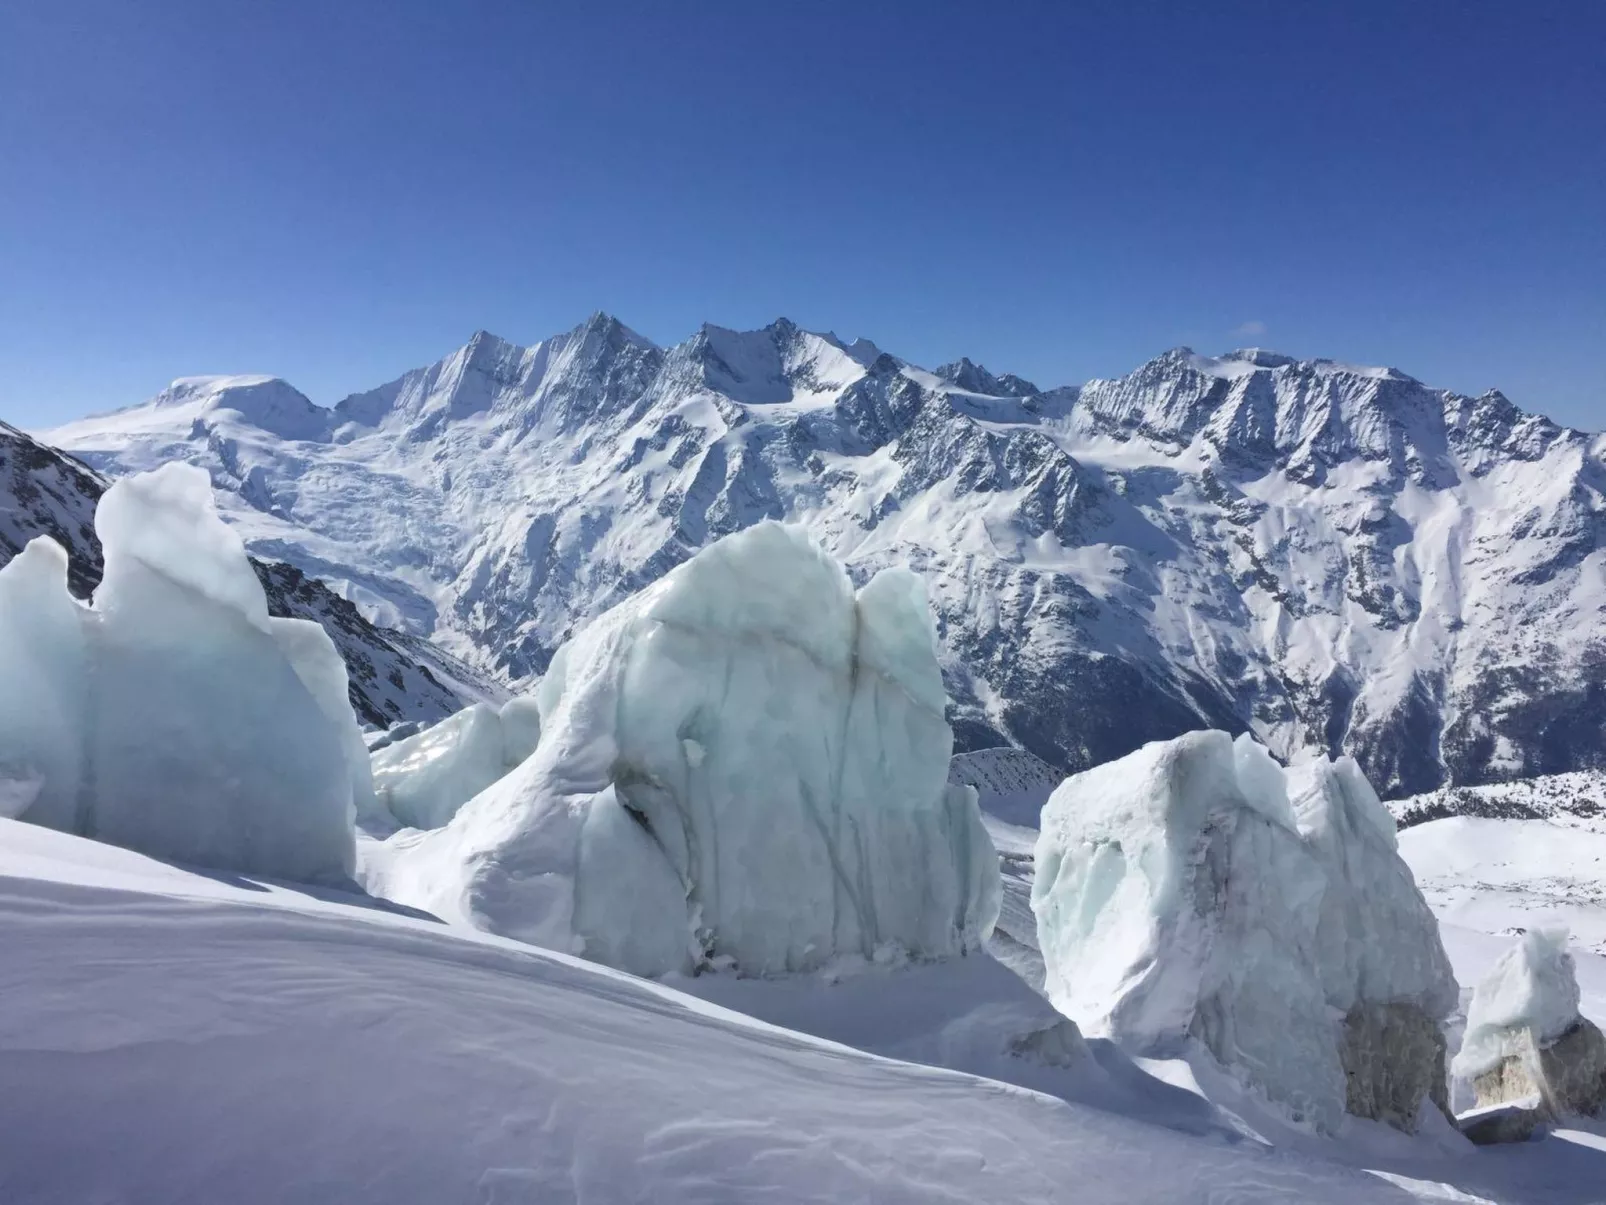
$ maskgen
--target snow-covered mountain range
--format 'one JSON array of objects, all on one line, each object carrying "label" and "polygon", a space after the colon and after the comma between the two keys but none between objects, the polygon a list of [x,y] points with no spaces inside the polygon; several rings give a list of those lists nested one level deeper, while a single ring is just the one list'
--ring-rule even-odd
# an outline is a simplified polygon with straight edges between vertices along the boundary
[{"label": "snow-covered mountain range", "polygon": [[[346,663],[352,707],[363,722],[385,727],[399,720],[435,721],[480,698],[498,693],[494,684],[427,642],[406,634],[378,630],[356,607],[292,564],[259,560],[253,562],[272,615],[317,621],[329,634]],[[50,536],[68,552],[70,586],[81,597],[87,597],[102,576],[102,549],[93,524],[96,506],[108,483],[87,466],[0,421],[0,567],[37,536]]]},{"label": "snow-covered mountain range", "polygon": [[1606,598],[1603,440],[1525,413],[1494,391],[1475,398],[1431,388],[1399,372],[1244,350],[1214,359],[1177,348],[1122,378],[1048,390],[963,360],[931,371],[783,320],[751,333],[710,326],[665,349],[600,313],[571,331],[526,348],[482,332],[444,359],[326,409],[272,377],[185,378],[145,404],[41,433],[43,439],[114,475],[178,457],[206,466],[252,551],[325,581],[377,623],[423,635],[512,684],[541,673],[557,646],[580,625],[722,535],[770,516],[801,522],[861,579],[888,563],[909,563],[925,577],[937,617],[960,749],[1015,743],[1063,769],[1081,768],[1198,726],[1251,729],[1283,757],[1309,750],[1353,753],[1385,796],[1410,795],[1440,786],[1606,765]]}]

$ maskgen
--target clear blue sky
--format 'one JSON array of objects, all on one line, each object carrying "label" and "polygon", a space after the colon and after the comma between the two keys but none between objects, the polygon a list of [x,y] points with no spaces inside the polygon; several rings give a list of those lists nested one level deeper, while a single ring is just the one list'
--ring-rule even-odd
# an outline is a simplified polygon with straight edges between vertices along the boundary
[{"label": "clear blue sky", "polygon": [[1606,423],[1606,3],[1295,2],[1131,3],[448,3],[444,0],[17,0],[0,7],[0,418],[35,426],[143,399],[178,374],[239,371],[279,373],[325,404],[446,353],[479,327],[528,343],[606,309],[660,343],[684,339],[702,320],[749,328],[783,315],[932,364],[962,355],[1051,384],[1120,373],[1177,343],[1212,352],[1246,344],[1400,367],[1432,383],[1474,392],[1497,385],[1521,404],[1589,428]]}]

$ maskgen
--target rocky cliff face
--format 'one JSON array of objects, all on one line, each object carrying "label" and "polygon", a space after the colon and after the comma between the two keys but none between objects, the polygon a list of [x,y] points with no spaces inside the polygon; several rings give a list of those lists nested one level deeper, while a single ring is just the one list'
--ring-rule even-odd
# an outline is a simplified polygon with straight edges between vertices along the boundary
[{"label": "rocky cliff face", "polygon": [[[273,616],[313,619],[327,630],[348,666],[350,699],[360,721],[384,727],[398,720],[437,721],[478,696],[474,690],[453,690],[406,641],[374,627],[355,606],[292,565],[252,559]],[[94,511],[107,482],[84,464],[0,422],[0,566],[6,563],[36,536],[50,536],[69,552],[69,585],[81,598],[89,595],[102,577],[102,552],[94,528]]]},{"label": "rocky cliff face", "polygon": [[326,582],[377,621],[427,636],[510,683],[536,676],[572,630],[719,536],[769,517],[802,522],[861,579],[887,563],[908,562],[928,580],[961,748],[1014,743],[1069,771],[1202,725],[1253,731],[1284,757],[1309,749],[1353,753],[1386,796],[1436,787],[1606,765],[1606,593],[1602,440],[1521,411],[1496,392],[1475,399],[1433,389],[1399,372],[1245,350],[1214,359],[1179,348],[1118,379],[1047,391],[964,360],[932,372],[782,320],[755,333],[706,327],[677,347],[659,348],[600,313],[573,331],[527,348],[482,333],[444,360],[325,411],[265,378],[190,378],[142,407],[73,424],[48,436],[109,473],[180,457],[208,466],[249,546]]}]

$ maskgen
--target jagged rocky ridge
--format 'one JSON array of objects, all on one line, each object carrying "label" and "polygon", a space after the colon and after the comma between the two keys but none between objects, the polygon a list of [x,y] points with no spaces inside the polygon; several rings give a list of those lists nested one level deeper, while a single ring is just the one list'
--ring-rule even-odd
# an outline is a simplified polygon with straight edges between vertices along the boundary
[{"label": "jagged rocky ridge", "polygon": [[73,423],[48,436],[109,473],[181,457],[207,466],[251,548],[326,581],[380,622],[426,636],[510,682],[534,677],[569,633],[720,536],[770,517],[800,521],[862,581],[880,567],[906,562],[927,578],[961,750],[1014,743],[1069,771],[1202,726],[1252,731],[1284,758],[1304,750],[1353,754],[1384,795],[1606,765],[1606,589],[1601,570],[1603,468],[1600,439],[1522,412],[1496,392],[1473,398],[1431,388],[1399,372],[1246,351],[1212,359],[1178,348],[1119,379],[1048,391],[963,360],[928,373],[869,345],[806,332],[786,320],[746,334],[707,325],[681,345],[660,348],[601,313],[568,333],[525,348],[482,332],[447,358],[325,410],[273,378],[186,378],[143,407]]},{"label": "jagged rocky ridge", "polygon": [[[347,665],[350,703],[361,721],[383,727],[397,720],[436,721],[470,701],[443,684],[429,666],[432,659],[448,665],[453,659],[440,652],[427,660],[409,652],[418,642],[380,631],[351,603],[294,565],[252,559],[273,617],[315,620],[325,628]],[[69,586],[81,598],[87,598],[102,579],[103,555],[94,527],[95,508],[108,483],[90,467],[0,422],[0,567],[7,563],[37,536],[50,536],[68,552]]]}]

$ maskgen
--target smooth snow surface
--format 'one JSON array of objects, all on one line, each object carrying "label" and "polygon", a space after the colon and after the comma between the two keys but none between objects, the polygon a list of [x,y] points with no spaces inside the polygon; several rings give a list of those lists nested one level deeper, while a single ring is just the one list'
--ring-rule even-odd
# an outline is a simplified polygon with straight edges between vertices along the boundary
[{"label": "smooth snow surface", "polygon": [[[1222,1136],[1207,1124],[1199,1135],[1153,1125],[1148,1115],[1197,1127],[1207,1111],[1128,1071],[1124,1086],[1092,1068],[1085,1099],[1066,1100],[939,1068],[894,1061],[770,1025],[669,989],[561,955],[378,908],[359,897],[204,876],[59,833],[0,820],[0,1201],[48,1205],[109,1201],[438,1205],[442,1202],[896,1205],[918,1202],[1208,1203],[1354,1205],[1481,1199],[1392,1172],[1388,1178]],[[879,1000],[890,1032],[897,999],[930,1014],[938,984],[917,974],[902,994],[896,977],[872,994],[847,989],[840,1012],[859,1016],[866,1000]],[[790,1010],[829,1024],[829,991],[814,978]]]},{"label": "smooth snow surface", "polygon": [[841,954],[941,957],[979,948],[997,917],[998,865],[970,789],[945,783],[953,737],[944,718],[945,697],[920,580],[907,570],[883,570],[855,595],[844,569],[795,528],[767,522],[722,540],[603,617],[558,652],[535,694],[541,711],[541,744],[522,766],[465,804],[445,827],[425,835],[402,833],[366,863],[365,879],[376,894],[649,976],[727,963],[754,974],[815,969]]},{"label": "smooth snow surface", "polygon": [[1066,780],[1044,807],[1031,896],[1050,999],[1090,1035],[1111,1037],[1138,1054],[1173,1053],[1189,1038],[1199,1039],[1221,1063],[1289,1109],[1294,1119],[1333,1133],[1343,1120],[1346,1092],[1339,1020],[1359,1001],[1415,1004],[1436,1019],[1453,1010],[1458,992],[1432,918],[1394,849],[1389,817],[1352,764],[1320,764],[1287,775],[1260,745],[1212,730],[1157,744]]},{"label": "smooth snow surface", "polygon": [[1558,815],[1549,821],[1453,817],[1414,826],[1399,833],[1401,849],[1431,906],[1443,920],[1488,934],[1508,934],[1525,929],[1562,925],[1570,929],[1574,944],[1606,954],[1606,827],[1599,820]]},{"label": "smooth snow surface", "polygon": [[372,753],[371,763],[376,799],[393,824],[431,830],[445,825],[467,801],[524,761],[535,749],[540,733],[539,710],[533,698],[520,696],[498,707],[479,702],[412,736],[388,744]]},{"label": "smooth snow surface", "polygon": [[1456,1076],[1471,1079],[1486,1072],[1517,1051],[1507,1043],[1519,1030],[1531,1035],[1535,1045],[1542,1046],[1562,1035],[1578,1021],[1580,997],[1573,956],[1567,950],[1568,933],[1564,928],[1531,929],[1521,935],[1478,984],[1470,1004],[1462,1047],[1452,1067]]},{"label": "smooth snow surface", "polygon": [[[352,813],[368,791],[367,758],[345,690],[345,667],[322,629],[305,621],[269,618],[263,591],[237,535],[217,518],[207,475],[177,464],[116,483],[101,499],[94,521],[105,552],[104,575],[88,609],[67,595],[65,556],[46,537],[35,541],[0,572],[0,781],[8,781],[6,810],[26,820],[187,863],[303,881],[342,879],[354,868]],[[26,787],[34,796],[19,808]]]}]

